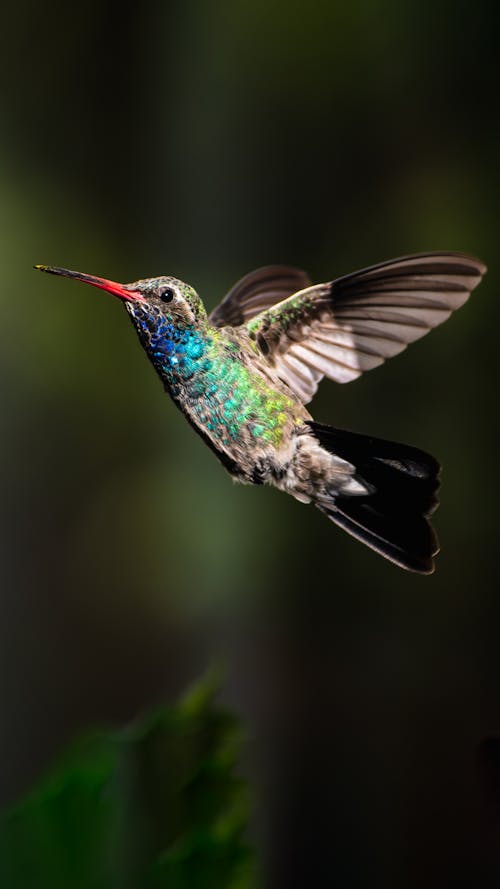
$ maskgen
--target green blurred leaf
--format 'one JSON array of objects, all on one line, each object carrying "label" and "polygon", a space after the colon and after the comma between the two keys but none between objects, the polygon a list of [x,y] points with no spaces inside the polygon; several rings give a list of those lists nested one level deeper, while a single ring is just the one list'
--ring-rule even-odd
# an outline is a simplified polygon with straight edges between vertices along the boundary
[{"label": "green blurred leaf", "polygon": [[132,728],[115,735],[99,735],[80,743],[24,801],[0,818],[0,886],[4,889],[151,889],[248,889],[255,886],[253,856],[244,838],[247,815],[247,789],[234,773],[241,736],[236,718],[215,705],[216,682],[211,677],[200,684],[176,706],[160,710]]}]

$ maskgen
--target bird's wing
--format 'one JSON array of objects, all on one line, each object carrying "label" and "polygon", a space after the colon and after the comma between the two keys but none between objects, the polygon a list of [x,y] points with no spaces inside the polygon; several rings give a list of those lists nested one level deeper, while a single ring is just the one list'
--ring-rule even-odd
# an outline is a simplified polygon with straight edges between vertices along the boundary
[{"label": "bird's wing", "polygon": [[253,318],[245,326],[279,376],[305,404],[312,398],[323,375],[343,384],[355,379],[364,372],[381,364],[448,318],[452,311],[463,305],[486,271],[485,265],[473,257],[451,253],[437,253],[410,256],[379,264],[327,283],[307,287]]},{"label": "bird's wing", "polygon": [[217,327],[241,325],[256,315],[274,304],[282,301],[292,294],[307,287],[312,283],[309,277],[304,271],[283,265],[273,265],[260,268],[248,274],[236,283],[209,316],[210,323]]}]

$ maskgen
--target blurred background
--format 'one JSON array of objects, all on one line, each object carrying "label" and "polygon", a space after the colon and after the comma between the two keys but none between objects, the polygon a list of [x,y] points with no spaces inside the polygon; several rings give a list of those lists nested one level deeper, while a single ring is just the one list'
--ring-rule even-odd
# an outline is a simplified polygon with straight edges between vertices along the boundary
[{"label": "blurred background", "polygon": [[[497,261],[500,150],[498,12],[494,0],[343,2],[154,2],[128,6],[106,0],[44,5],[24,0],[6,6],[2,55],[1,218],[2,570],[0,637],[0,798],[4,805],[18,798],[71,738],[90,725],[123,724],[152,703],[172,700],[215,659],[227,663],[223,699],[242,719],[247,739],[242,770],[252,785],[254,808],[251,830],[266,886],[419,887],[498,886],[500,867],[497,742],[500,723],[499,596],[495,394],[500,274]],[[465,308],[427,339],[349,386],[323,385],[311,408],[317,420],[417,445],[436,454],[443,464],[442,504],[435,520],[443,546],[435,576],[421,578],[401,572],[336,529],[317,512],[271,490],[236,487],[164,395],[121,307],[104,294],[32,272],[32,263],[51,263],[123,281],[169,273],[193,283],[211,308],[236,279],[256,266],[278,262],[304,267],[318,282],[400,254],[437,249],[472,252],[488,263],[490,273]]]}]

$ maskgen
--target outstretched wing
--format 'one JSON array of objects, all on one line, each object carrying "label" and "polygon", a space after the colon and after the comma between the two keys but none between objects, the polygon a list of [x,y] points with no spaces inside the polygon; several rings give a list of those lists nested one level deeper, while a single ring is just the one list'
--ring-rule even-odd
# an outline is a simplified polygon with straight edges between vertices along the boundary
[{"label": "outstretched wing", "polygon": [[209,316],[210,323],[218,327],[229,325],[238,326],[274,304],[282,301],[292,294],[307,287],[312,283],[309,277],[304,271],[291,267],[279,265],[273,265],[260,268],[248,274],[236,283]]},{"label": "outstretched wing", "polygon": [[247,323],[247,329],[280,377],[305,404],[312,398],[323,375],[343,384],[355,379],[364,372],[381,364],[448,318],[452,311],[463,305],[486,271],[486,266],[475,258],[460,254],[439,253],[410,256],[379,264],[328,283],[308,287],[255,317]]}]

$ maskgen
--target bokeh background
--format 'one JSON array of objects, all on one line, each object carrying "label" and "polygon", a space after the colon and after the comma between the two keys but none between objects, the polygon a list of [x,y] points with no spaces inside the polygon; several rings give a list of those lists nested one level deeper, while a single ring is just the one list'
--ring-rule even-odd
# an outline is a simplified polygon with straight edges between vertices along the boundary
[{"label": "bokeh background", "polygon": [[[2,68],[0,333],[2,521],[0,791],[3,805],[17,798],[69,740],[89,725],[125,722],[153,702],[172,700],[215,659],[227,663],[223,699],[242,717],[247,739],[242,770],[251,782],[255,806],[251,830],[267,887],[494,887],[500,878],[499,787],[494,738],[500,727],[497,415],[499,297],[498,234],[500,125],[497,3],[418,0],[303,2],[154,2],[127,6],[105,0],[47,5],[21,0],[4,9]],[[478,254],[489,266],[488,276],[464,310],[408,352],[346,387],[324,384],[312,407],[317,420],[425,447],[444,463],[442,502],[436,521],[443,546],[436,575],[424,579],[402,573],[341,533],[316,512],[270,490],[236,487],[166,398],[120,306],[106,295],[31,272],[33,262],[53,263],[124,281],[169,272],[194,284],[211,308],[234,280],[257,265],[278,262],[299,265],[320,281],[393,256],[430,249],[454,249]]]}]

